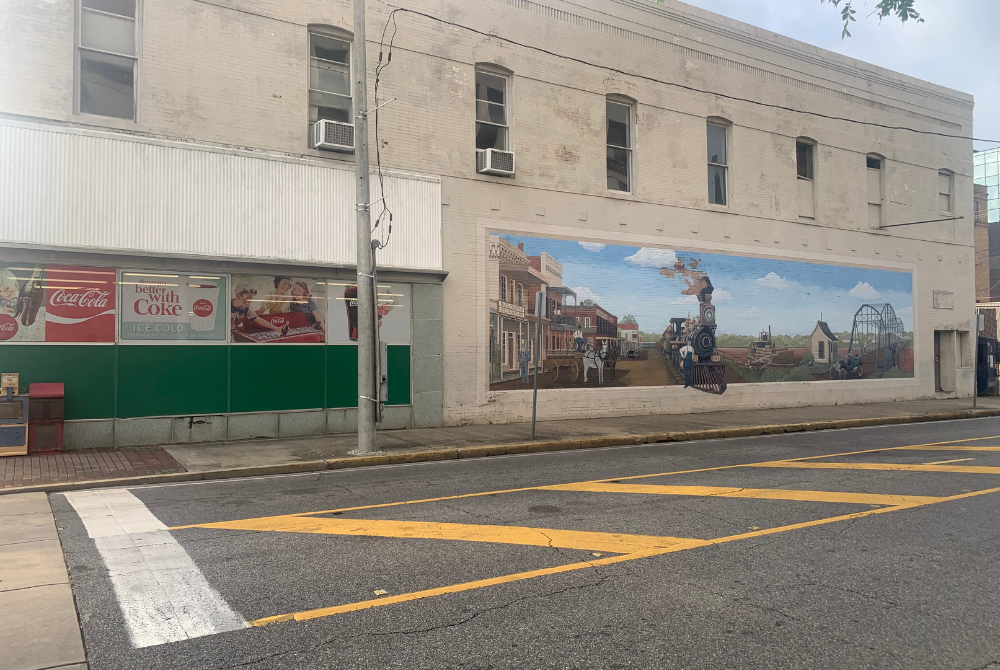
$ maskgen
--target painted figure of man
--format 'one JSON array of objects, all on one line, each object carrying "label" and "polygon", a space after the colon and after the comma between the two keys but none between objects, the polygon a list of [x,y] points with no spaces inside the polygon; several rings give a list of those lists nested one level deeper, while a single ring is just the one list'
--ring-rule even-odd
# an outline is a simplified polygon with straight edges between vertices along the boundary
[{"label": "painted figure of man", "polygon": [[683,362],[684,386],[686,388],[693,385],[693,359],[694,351],[688,342],[684,347],[681,348],[679,353]]},{"label": "painted figure of man", "polygon": [[528,369],[531,353],[527,347],[523,347],[518,354],[518,359],[522,384],[526,384],[529,383]]},{"label": "painted figure of man", "polygon": [[584,340],[582,332],[578,327],[574,332],[573,336],[578,347],[578,351],[582,352],[584,349]]}]

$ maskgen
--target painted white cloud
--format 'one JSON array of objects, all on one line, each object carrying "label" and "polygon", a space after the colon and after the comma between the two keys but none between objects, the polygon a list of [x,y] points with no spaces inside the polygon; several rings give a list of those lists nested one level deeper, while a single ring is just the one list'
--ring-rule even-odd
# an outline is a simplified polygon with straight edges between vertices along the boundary
[{"label": "painted white cloud", "polygon": [[881,294],[867,282],[859,282],[855,287],[849,291],[848,295],[856,299],[866,301],[877,301],[881,299]]},{"label": "painted white cloud", "polygon": [[577,295],[578,303],[588,299],[595,301],[599,301],[599,296],[592,291],[589,287],[585,286],[572,287],[572,289]]},{"label": "painted white cloud", "polygon": [[788,287],[789,281],[772,271],[763,277],[757,279],[756,284],[767,288],[780,289]]},{"label": "painted white cloud", "polygon": [[676,263],[677,259],[675,252],[669,249],[655,248],[648,248],[642,247],[634,254],[625,258],[624,261],[628,264],[636,267],[659,268],[672,266]]},{"label": "painted white cloud", "polygon": [[599,252],[603,250],[606,246],[606,244],[600,243],[582,242],[578,242],[579,245],[585,249],[592,252]]}]

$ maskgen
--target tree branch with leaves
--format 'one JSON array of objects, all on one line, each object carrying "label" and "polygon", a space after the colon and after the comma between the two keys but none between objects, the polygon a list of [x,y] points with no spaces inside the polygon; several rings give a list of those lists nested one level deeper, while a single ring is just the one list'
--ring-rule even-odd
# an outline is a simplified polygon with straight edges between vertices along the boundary
[{"label": "tree branch with leaves", "polygon": [[[876,4],[874,9],[868,16],[877,15],[880,21],[884,18],[891,16],[895,16],[904,24],[911,19],[921,24],[924,20],[914,8],[916,0],[881,0]],[[842,39],[852,36],[849,29],[851,22],[856,21],[856,11],[854,7],[854,0],[820,0],[821,3],[828,2],[840,10],[844,25],[842,33]]]}]

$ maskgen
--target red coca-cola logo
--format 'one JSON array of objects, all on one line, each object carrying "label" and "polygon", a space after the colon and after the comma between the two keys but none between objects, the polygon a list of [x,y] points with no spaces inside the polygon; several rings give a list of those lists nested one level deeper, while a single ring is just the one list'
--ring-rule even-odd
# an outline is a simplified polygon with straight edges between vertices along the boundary
[{"label": "red coca-cola logo", "polygon": [[0,340],[9,340],[16,335],[18,328],[18,323],[12,316],[5,314],[0,314]]},{"label": "red coca-cola logo", "polygon": [[195,315],[201,317],[206,317],[211,315],[214,310],[214,307],[210,301],[206,299],[197,299],[192,306],[192,310]]},{"label": "red coca-cola logo", "polygon": [[115,337],[116,275],[114,269],[82,266],[64,266],[53,265],[45,267],[45,280],[48,285],[45,289],[45,342],[113,342]]},{"label": "red coca-cola logo", "polygon": [[50,305],[54,307],[62,307],[60,306],[87,308],[104,308],[108,306],[110,291],[103,291],[92,289],[72,289],[68,290],[58,289],[51,292],[49,298]]}]

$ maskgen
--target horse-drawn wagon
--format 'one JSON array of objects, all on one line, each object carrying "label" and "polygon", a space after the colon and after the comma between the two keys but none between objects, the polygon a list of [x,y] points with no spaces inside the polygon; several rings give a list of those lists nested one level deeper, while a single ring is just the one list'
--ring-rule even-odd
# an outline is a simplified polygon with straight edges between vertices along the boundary
[{"label": "horse-drawn wagon", "polygon": [[543,364],[542,373],[544,378],[551,382],[555,382],[562,375],[572,383],[578,382],[582,370],[584,377],[583,383],[587,383],[588,371],[592,369],[596,371],[598,383],[603,385],[604,379],[604,366],[608,365],[611,370],[613,380],[618,356],[617,347],[609,347],[605,341],[598,350],[588,343],[585,351],[549,351]]}]

